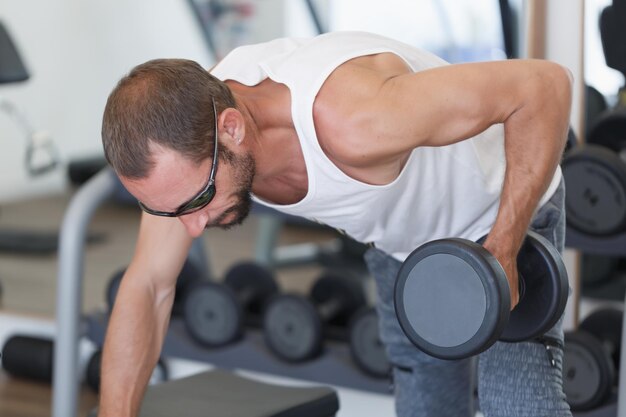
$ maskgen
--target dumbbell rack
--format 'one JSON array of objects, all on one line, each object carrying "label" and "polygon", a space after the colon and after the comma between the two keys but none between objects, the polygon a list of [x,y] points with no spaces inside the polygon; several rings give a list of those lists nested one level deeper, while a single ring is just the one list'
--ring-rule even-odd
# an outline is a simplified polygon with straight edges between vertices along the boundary
[{"label": "dumbbell rack", "polygon": [[[247,329],[243,338],[239,341],[223,347],[208,349],[195,342],[188,334],[183,319],[172,317],[163,347],[162,356],[180,358],[213,364],[225,369],[243,369],[292,378],[351,388],[359,390],[385,394],[389,393],[389,381],[385,379],[373,378],[363,374],[352,363],[348,343],[328,341],[325,345],[325,352],[318,358],[301,363],[288,363],[279,359],[269,351],[264,342],[262,331],[254,329]],[[102,345],[108,318],[104,313],[87,316],[87,337],[98,345]]]},{"label": "dumbbell rack", "polygon": [[[587,235],[568,227],[566,233],[566,247],[573,248],[587,253],[614,256],[626,256],[626,232],[613,236],[604,237],[600,236],[596,237]],[[618,386],[618,399],[617,404],[613,403],[595,410],[574,414],[578,417],[626,417],[626,361],[620,361],[619,379],[622,383]],[[620,354],[622,358],[626,358],[626,309],[623,323],[621,351]],[[626,298],[623,303],[626,305]]]},{"label": "dumbbell rack", "polygon": [[[107,322],[106,314],[98,313],[85,316],[81,313],[84,252],[88,225],[96,209],[114,193],[117,187],[117,180],[114,173],[107,168],[93,177],[78,190],[65,213],[60,232],[56,313],[57,331],[55,340],[52,417],[77,417],[78,390],[80,381],[78,367],[78,345],[81,337],[87,335],[97,344],[102,344]],[[246,369],[379,393],[389,393],[389,381],[369,377],[358,371],[351,361],[348,346],[344,343],[329,343],[324,355],[318,359],[297,365],[282,362],[272,356],[265,347],[260,331],[248,332],[243,340],[230,346],[219,349],[209,350],[200,347],[190,339],[181,320],[174,318],[171,322],[163,349],[164,356],[172,356],[211,363],[219,367]]]}]

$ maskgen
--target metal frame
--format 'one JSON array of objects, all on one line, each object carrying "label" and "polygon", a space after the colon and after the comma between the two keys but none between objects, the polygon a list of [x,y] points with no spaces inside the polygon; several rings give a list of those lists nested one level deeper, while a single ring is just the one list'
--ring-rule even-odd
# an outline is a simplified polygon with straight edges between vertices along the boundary
[{"label": "metal frame", "polygon": [[55,339],[52,411],[52,417],[76,417],[77,411],[78,386],[80,379],[78,371],[78,346],[81,335],[80,316],[81,318],[82,281],[84,269],[84,250],[88,224],[97,208],[114,193],[117,183],[114,173],[107,168],[103,170],[87,182],[78,191],[71,201],[63,219],[59,240],[59,253],[56,316],[57,330]]}]

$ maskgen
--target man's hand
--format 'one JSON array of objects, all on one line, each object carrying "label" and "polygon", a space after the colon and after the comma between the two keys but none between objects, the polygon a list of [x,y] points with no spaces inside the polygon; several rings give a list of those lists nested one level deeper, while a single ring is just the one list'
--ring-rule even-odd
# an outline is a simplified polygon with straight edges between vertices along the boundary
[{"label": "man's hand", "polygon": [[511,253],[504,253],[500,250],[487,239],[484,246],[492,255],[494,255],[505,271],[509,285],[511,300],[510,310],[513,310],[517,305],[519,301],[519,277],[517,265],[517,252]]}]

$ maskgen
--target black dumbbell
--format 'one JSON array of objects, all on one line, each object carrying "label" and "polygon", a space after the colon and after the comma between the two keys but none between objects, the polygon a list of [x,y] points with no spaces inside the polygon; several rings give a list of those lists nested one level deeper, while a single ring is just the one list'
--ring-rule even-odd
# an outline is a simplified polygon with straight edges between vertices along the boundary
[{"label": "black dumbbell", "polygon": [[620,364],[620,357],[623,317],[623,311],[613,308],[603,308],[592,313],[583,320],[576,331],[566,332],[563,369],[563,387],[568,401],[573,411],[582,411],[594,409],[606,403],[618,382],[617,377]]},{"label": "black dumbbell", "polygon": [[54,343],[52,339],[41,337],[22,335],[12,335],[4,344],[2,355],[2,367],[6,372],[15,377],[23,378],[50,383],[52,382],[53,361],[54,353]]},{"label": "black dumbbell", "polygon": [[626,163],[614,152],[602,146],[596,145],[579,146],[568,153],[561,165],[567,190],[565,202],[568,226],[581,233],[594,236],[604,236],[613,235],[622,231],[626,228]]},{"label": "black dumbbell", "polygon": [[611,280],[615,273],[619,267],[619,258],[614,256],[594,254],[587,253],[583,253],[581,257],[580,274],[583,287],[599,287],[607,281]]},{"label": "black dumbbell", "polygon": [[241,337],[245,326],[260,326],[263,308],[267,300],[278,292],[278,287],[271,271],[255,262],[244,262],[235,265],[229,269],[224,278],[223,283],[201,282],[196,283],[189,287],[184,302],[184,317],[187,330],[194,339],[205,346],[214,347],[221,346],[235,341]]},{"label": "black dumbbell", "polygon": [[[95,392],[99,392],[100,388],[101,366],[102,354],[102,350],[96,350],[90,358],[86,368],[85,381],[88,386]],[[155,385],[168,380],[168,370],[163,360],[159,359],[149,380],[149,385]]]},{"label": "black dumbbell", "polygon": [[292,362],[297,362],[315,358],[321,351],[325,337],[346,339],[346,332],[349,321],[353,314],[366,304],[366,296],[362,282],[347,271],[325,271],[315,282],[308,297],[291,294],[282,295],[275,297],[268,303],[264,316],[263,322],[265,339],[268,346],[279,358]]},{"label": "black dumbbell", "polygon": [[600,341],[611,357],[614,363],[615,369],[619,369],[620,365],[621,342],[622,338],[623,312],[616,308],[603,308],[593,312],[584,319],[580,324],[578,329],[586,332],[594,336]]},{"label": "black dumbbell", "polygon": [[351,318],[349,328],[349,337],[351,357],[355,363],[362,371],[371,376],[382,378],[389,377],[391,370],[391,366],[386,354],[384,346],[380,339],[378,317],[375,308],[371,307],[365,307],[359,311]]},{"label": "black dumbbell", "polygon": [[[181,315],[183,311],[183,300],[186,289],[190,284],[199,281],[204,281],[206,278],[206,273],[199,268],[193,261],[187,259],[185,262],[177,279],[176,288],[176,293],[174,303],[172,310],[172,314],[176,316]],[[115,272],[110,280],[106,290],[106,298],[109,314],[112,310],[117,293],[122,279],[127,268],[122,268]]]},{"label": "black dumbbell", "polygon": [[553,327],[564,312],[569,288],[566,270],[560,255],[547,239],[529,230],[517,258],[520,287],[520,300],[515,309],[510,312],[510,289],[505,272],[495,257],[479,244],[468,240],[455,238],[438,240],[426,243],[411,253],[402,265],[396,282],[394,298],[397,317],[403,330],[412,343],[428,354],[443,359],[458,359],[472,356],[487,349],[498,340],[517,342],[537,338]]},{"label": "black dumbbell", "polygon": [[615,370],[613,362],[608,352],[596,337],[583,330],[565,332],[565,341],[563,361],[563,389],[568,403],[572,411],[584,411],[596,408],[605,403],[611,395],[615,378]]}]

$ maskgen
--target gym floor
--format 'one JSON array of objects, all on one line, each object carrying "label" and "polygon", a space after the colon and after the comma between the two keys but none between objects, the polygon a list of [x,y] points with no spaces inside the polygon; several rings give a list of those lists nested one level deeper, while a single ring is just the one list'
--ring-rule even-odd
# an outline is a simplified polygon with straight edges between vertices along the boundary
[{"label": "gym floor", "polygon": [[[108,203],[97,211],[90,225],[90,234],[93,238],[86,251],[83,287],[83,311],[87,313],[105,308],[105,290],[110,277],[115,271],[129,262],[133,252],[139,221],[139,210],[133,206],[124,206]],[[57,273],[57,254],[30,255],[0,252],[0,279],[3,289],[2,302],[0,312],[14,314],[40,317],[45,320],[53,320],[55,313]],[[5,204],[0,207],[0,230],[21,229],[31,231],[58,232],[66,208],[71,198],[71,193],[63,195],[15,203]],[[212,230],[204,234],[206,248],[215,276],[219,278],[229,266],[238,261],[253,258],[258,220],[252,215],[243,225],[230,231]],[[49,385],[14,379],[0,369],[0,416],[15,417],[46,417],[50,415],[51,390]],[[276,275],[283,291],[306,292],[320,270],[315,266],[302,266],[297,268],[281,269]],[[332,239],[332,234],[323,230],[286,226],[280,234],[279,245]],[[97,401],[97,397],[86,387],[81,394],[79,415],[84,415]]]}]

